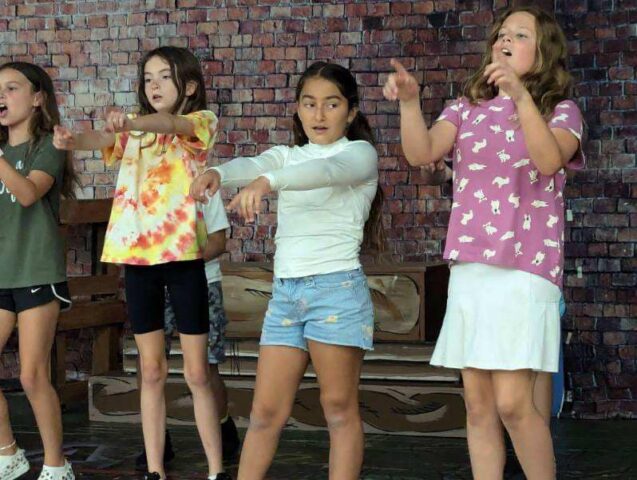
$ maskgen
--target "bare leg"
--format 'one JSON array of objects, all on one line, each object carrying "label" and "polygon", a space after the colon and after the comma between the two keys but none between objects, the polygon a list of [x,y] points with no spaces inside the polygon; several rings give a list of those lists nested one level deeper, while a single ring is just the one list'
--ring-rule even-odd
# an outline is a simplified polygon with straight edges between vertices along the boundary
[{"label": "bare leg", "polygon": [[184,376],[192,394],[196,424],[206,455],[209,467],[209,474],[215,474],[223,471],[221,452],[221,443],[220,426],[218,421],[219,415],[213,394],[210,371],[207,356],[208,333],[197,335],[190,335],[180,334],[184,363]]},{"label": "bare leg", "polygon": [[166,410],[164,389],[167,376],[167,362],[165,357],[164,340],[164,330],[157,330],[152,332],[134,335],[138,349],[141,375],[140,404],[144,441],[148,465],[148,471],[159,473],[163,479],[165,475],[163,461],[163,456],[165,444]]},{"label": "bare leg", "polygon": [[546,424],[550,426],[551,413],[552,407],[552,374],[547,372],[537,372],[533,389],[533,401],[538,411],[543,418]]},{"label": "bare leg", "polygon": [[317,373],[320,389],[320,399],[328,427],[330,436],[329,480],[355,480],[359,478],[363,460],[364,438],[359,408],[359,381],[364,351],[358,348],[330,345],[312,341],[308,341],[312,363]]},{"label": "bare leg", "polygon": [[505,452],[502,427],[496,406],[491,375],[491,371],[474,369],[463,369],[462,374],[464,389],[464,397],[467,414],[467,436],[473,476],[474,480],[485,480],[502,479],[505,461]]},{"label": "bare leg", "polygon": [[220,420],[224,418],[228,413],[228,403],[227,390],[222,378],[221,378],[217,364],[210,364],[210,377],[212,388],[212,390]]},{"label": "bare leg", "polygon": [[64,466],[64,458],[62,446],[62,424],[60,404],[57,394],[50,381],[49,374],[49,366],[52,346],[57,324],[60,308],[59,302],[55,300],[47,304],[23,311],[18,316],[19,340],[19,351],[21,370],[20,381],[32,407],[43,443],[44,452],[44,464],[51,467]]},{"label": "bare leg", "polygon": [[282,346],[261,346],[258,363],[255,389],[249,428],[243,444],[238,475],[238,480],[259,480],[264,479],[276,451],[281,431],[290,415],[298,386],[307,367],[308,359],[308,353],[298,348]]},{"label": "bare leg", "polygon": [[[11,444],[14,440],[12,429],[10,424],[10,420],[7,401],[0,390],[0,447]],[[0,352],[2,352],[15,326],[17,319],[15,313],[5,310],[0,309]],[[0,455],[12,455],[17,451],[17,446],[4,449],[0,451]]]},{"label": "bare leg", "polygon": [[547,424],[536,408],[533,401],[533,387],[536,374],[529,370],[519,370],[515,371],[492,371],[492,378],[498,413],[512,440],[516,454],[528,480],[549,480],[555,478],[555,463],[551,435]]}]

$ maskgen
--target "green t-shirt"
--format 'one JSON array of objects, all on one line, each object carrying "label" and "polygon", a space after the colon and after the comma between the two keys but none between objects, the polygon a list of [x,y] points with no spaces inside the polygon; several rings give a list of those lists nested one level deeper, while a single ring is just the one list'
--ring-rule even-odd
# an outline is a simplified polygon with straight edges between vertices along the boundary
[{"label": "green t-shirt", "polygon": [[52,176],[55,180],[53,185],[46,195],[27,208],[20,205],[0,179],[0,288],[20,288],[36,285],[58,283],[66,280],[65,244],[59,228],[59,215],[60,193],[63,180],[66,152],[55,149],[52,144],[52,135],[44,137],[29,153],[29,142],[12,147],[8,143],[0,146],[4,152],[4,158],[22,175],[26,177],[32,170],[42,171]]}]

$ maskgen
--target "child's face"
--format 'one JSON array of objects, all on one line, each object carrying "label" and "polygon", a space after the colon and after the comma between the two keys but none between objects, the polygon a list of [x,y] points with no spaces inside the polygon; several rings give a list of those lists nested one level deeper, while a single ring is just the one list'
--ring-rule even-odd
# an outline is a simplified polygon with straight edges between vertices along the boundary
[{"label": "child's face", "polygon": [[310,142],[322,145],[327,145],[335,142],[345,135],[348,123],[352,121],[356,114],[356,109],[349,110],[347,99],[340,92],[337,86],[330,81],[316,76],[306,81],[302,90],[298,103],[298,114],[304,131]]},{"label": "child's face", "polygon": [[536,21],[534,16],[526,12],[516,12],[507,17],[499,31],[497,40],[492,47],[492,58],[502,60],[508,63],[518,76],[522,76],[530,71],[535,63],[536,55],[537,36],[536,27]]},{"label": "child's face", "polygon": [[151,106],[158,112],[169,113],[173,111],[179,96],[177,88],[172,79],[170,65],[162,58],[158,56],[152,56],[146,63],[144,67],[144,90],[147,98]]},{"label": "child's face", "polygon": [[29,121],[35,107],[39,106],[41,102],[41,95],[33,91],[33,86],[30,82],[21,72],[10,68],[6,68],[0,71],[0,125],[11,128]]}]

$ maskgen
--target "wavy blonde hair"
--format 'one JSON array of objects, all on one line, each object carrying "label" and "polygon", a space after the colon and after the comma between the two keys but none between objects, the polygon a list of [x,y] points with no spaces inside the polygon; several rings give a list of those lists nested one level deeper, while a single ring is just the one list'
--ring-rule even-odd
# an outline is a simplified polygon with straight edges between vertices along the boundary
[{"label": "wavy blonde hair", "polygon": [[535,103],[543,116],[550,116],[557,104],[561,101],[570,97],[572,88],[572,78],[566,67],[567,45],[566,38],[561,28],[553,16],[538,7],[532,6],[521,6],[508,9],[495,21],[487,41],[487,49],[479,69],[467,81],[464,88],[463,94],[474,104],[481,100],[493,99],[498,93],[497,87],[488,84],[486,79],[483,75],[485,69],[492,61],[492,47],[497,40],[498,34],[505,20],[514,13],[523,12],[531,14],[535,19],[537,37],[535,62],[530,71],[520,78],[531,95]]}]

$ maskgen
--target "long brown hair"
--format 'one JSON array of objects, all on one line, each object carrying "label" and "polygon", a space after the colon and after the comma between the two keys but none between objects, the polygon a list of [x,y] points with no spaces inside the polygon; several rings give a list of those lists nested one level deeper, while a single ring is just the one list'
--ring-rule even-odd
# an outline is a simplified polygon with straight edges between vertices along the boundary
[{"label": "long brown hair", "polygon": [[[194,54],[185,48],[170,46],[162,46],[146,53],[139,63],[138,74],[138,97],[140,105],[140,116],[157,112],[151,105],[145,93],[145,82],[144,69],[147,62],[153,57],[158,57],[162,59],[169,65],[173,82],[177,89],[178,97],[171,113],[176,115],[183,102],[184,106],[182,113],[186,114],[207,109],[206,92],[204,79],[200,64]],[[194,82],[197,87],[193,95],[186,97],[186,88],[189,82]]]},{"label": "long brown hair", "polygon": [[[46,136],[53,134],[54,126],[60,124],[60,116],[52,80],[46,71],[37,65],[25,62],[9,62],[0,66],[0,70],[11,69],[19,72],[27,78],[34,92],[40,93],[42,100],[40,106],[35,108],[31,117],[29,126],[31,135],[27,155],[35,151]],[[63,182],[60,188],[61,194],[66,198],[75,198],[74,187],[78,182],[73,163],[71,152],[67,152],[64,169]],[[0,143],[5,144],[8,140],[8,128],[3,126],[0,129]]]},{"label": "long brown hair", "polygon": [[570,97],[572,86],[572,78],[567,69],[567,42],[564,34],[554,17],[542,9],[535,6],[518,6],[507,10],[495,21],[487,41],[487,48],[480,67],[467,81],[464,88],[464,95],[474,104],[481,100],[493,99],[498,94],[497,87],[487,84],[487,80],[483,75],[485,69],[492,61],[492,47],[497,40],[498,34],[505,20],[514,13],[523,12],[531,14],[535,19],[537,35],[535,64],[521,79],[534,101],[543,116],[548,117],[559,102]]},{"label": "long brown hair", "polygon": [[[306,69],[297,84],[295,98],[298,103],[305,84],[311,78],[321,78],[327,80],[334,84],[347,101],[349,111],[359,107],[360,102],[357,84],[355,79],[349,70],[337,64],[325,62],[316,62]],[[382,208],[384,197],[382,188],[378,185],[370,210],[369,215],[364,227],[362,250],[374,250],[381,253],[385,250],[385,235],[382,223]],[[375,141],[373,133],[366,117],[359,109],[347,129],[346,136],[349,140],[364,140],[375,146]],[[295,145],[300,146],[307,144],[309,140],[303,128],[299,115],[295,113],[293,117],[293,132]]]}]

